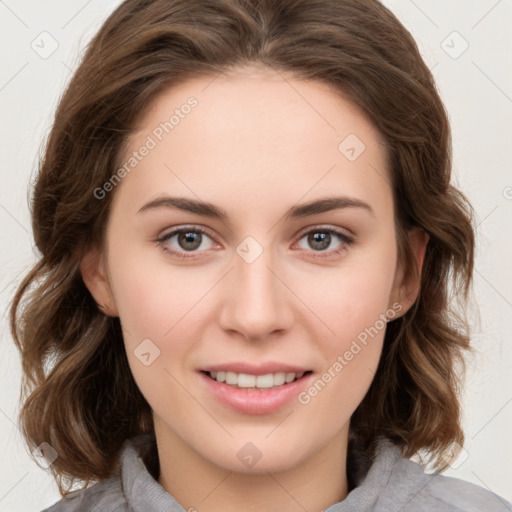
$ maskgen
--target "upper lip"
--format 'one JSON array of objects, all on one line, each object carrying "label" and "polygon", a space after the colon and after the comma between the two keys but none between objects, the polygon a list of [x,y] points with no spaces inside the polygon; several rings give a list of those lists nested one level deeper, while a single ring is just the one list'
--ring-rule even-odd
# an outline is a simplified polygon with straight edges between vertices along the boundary
[{"label": "upper lip", "polygon": [[310,370],[309,368],[278,362],[268,362],[256,364],[245,362],[231,362],[208,366],[200,369],[201,371],[210,372],[218,372],[220,371],[249,374],[258,376],[259,375],[273,374],[281,372],[288,373],[302,373]]}]

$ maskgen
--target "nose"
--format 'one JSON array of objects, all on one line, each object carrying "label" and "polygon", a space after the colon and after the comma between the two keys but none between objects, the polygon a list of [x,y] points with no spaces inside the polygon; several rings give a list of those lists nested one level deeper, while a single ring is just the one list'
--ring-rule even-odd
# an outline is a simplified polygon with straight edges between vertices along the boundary
[{"label": "nose", "polygon": [[236,254],[233,261],[235,268],[228,274],[224,294],[225,298],[219,318],[219,324],[224,330],[238,333],[246,339],[252,341],[259,341],[267,339],[270,335],[287,331],[294,324],[293,303],[293,296],[286,277],[273,257],[270,250],[264,250],[253,262]]}]

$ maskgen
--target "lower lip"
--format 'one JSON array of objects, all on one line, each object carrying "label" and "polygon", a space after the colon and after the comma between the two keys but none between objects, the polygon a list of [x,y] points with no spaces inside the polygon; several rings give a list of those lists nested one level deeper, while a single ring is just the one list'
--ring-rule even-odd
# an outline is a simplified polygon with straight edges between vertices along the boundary
[{"label": "lower lip", "polygon": [[278,387],[258,390],[238,388],[216,381],[203,372],[200,372],[202,378],[211,393],[224,405],[238,412],[255,415],[272,413],[280,409],[292,401],[306,386],[313,374],[308,374],[299,379],[287,384]]}]

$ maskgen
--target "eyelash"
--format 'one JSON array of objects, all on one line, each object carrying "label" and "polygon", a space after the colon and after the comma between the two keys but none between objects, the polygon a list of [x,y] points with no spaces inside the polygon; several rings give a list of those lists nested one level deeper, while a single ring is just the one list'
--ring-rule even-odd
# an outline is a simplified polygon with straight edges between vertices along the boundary
[{"label": "eyelash", "polygon": [[[355,240],[342,232],[332,228],[327,228],[317,227],[301,234],[299,240],[312,233],[327,233],[335,236],[342,244],[336,249],[329,251],[313,251],[313,258],[327,258],[341,253],[347,249]],[[165,246],[163,244],[179,233],[189,232],[200,233],[212,239],[212,238],[207,231],[199,226],[191,226],[172,230],[155,240],[164,252],[180,258],[186,259],[195,257],[194,252],[189,252],[172,250]]]}]

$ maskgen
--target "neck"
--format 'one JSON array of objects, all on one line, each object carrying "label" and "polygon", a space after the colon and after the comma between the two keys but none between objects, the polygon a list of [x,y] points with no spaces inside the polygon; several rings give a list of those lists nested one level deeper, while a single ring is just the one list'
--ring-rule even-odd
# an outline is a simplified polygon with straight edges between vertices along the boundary
[{"label": "neck", "polygon": [[187,510],[199,510],[203,512],[259,511],[263,510],[289,512],[300,510],[320,511],[344,499],[348,493],[346,462],[348,435],[344,430],[322,449],[296,466],[282,471],[257,473],[239,473],[223,468],[204,458],[167,429],[160,429],[155,422],[155,428],[160,466],[159,484]]}]

